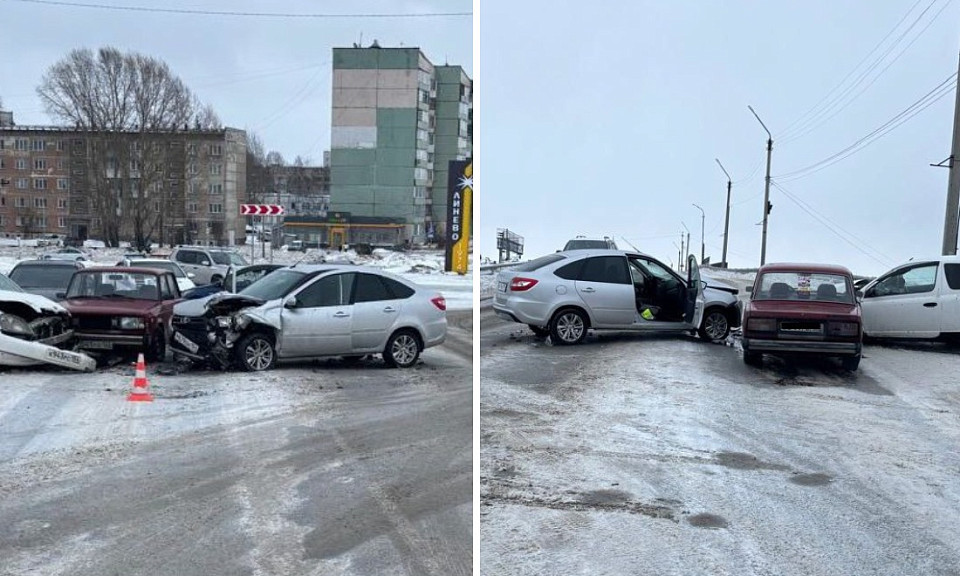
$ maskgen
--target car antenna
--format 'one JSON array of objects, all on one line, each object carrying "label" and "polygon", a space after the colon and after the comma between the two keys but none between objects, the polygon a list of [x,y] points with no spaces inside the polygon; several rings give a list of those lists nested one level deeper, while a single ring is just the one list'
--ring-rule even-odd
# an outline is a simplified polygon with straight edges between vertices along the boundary
[{"label": "car antenna", "polygon": [[307,252],[304,252],[302,256],[292,265],[291,264],[290,268],[294,268],[295,267],[302,262],[307,255]]},{"label": "car antenna", "polygon": [[626,239],[625,237],[621,236],[621,239],[629,245],[634,251],[639,252],[640,252],[640,250]]}]

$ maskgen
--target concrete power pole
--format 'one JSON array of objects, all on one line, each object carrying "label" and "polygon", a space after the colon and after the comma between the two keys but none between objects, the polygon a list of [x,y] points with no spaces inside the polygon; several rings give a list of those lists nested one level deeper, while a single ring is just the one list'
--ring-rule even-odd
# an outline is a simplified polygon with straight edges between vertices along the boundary
[{"label": "concrete power pole", "polygon": [[727,172],[718,159],[715,159],[721,169],[727,177],[727,193],[726,200],[725,223],[722,256],[722,265],[724,268],[728,268],[727,259],[727,245],[729,225],[730,199],[731,196],[732,180]]},{"label": "concrete power pole", "polygon": [[768,216],[770,211],[769,195],[770,179],[771,158],[773,141],[771,133],[753,109],[748,104],[748,108],[768,134],[765,186],[763,211],[762,232],[761,259],[760,266],[765,264],[766,243],[767,237]]},{"label": "concrete power pole", "polygon": [[678,255],[679,266],[678,267],[680,271],[683,271],[685,263],[684,254],[684,234],[681,230],[680,235],[680,252]]},{"label": "concrete power pole", "polygon": [[958,166],[958,158],[960,158],[960,86],[956,90],[956,98],[953,137],[949,167],[949,175],[942,251],[942,255],[955,255],[957,251],[958,229],[958,218],[960,218],[960,170]]}]

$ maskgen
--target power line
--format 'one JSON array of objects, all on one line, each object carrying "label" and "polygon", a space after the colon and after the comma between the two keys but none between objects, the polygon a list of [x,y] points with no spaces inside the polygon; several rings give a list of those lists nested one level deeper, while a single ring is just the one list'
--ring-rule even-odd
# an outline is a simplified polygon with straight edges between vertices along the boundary
[{"label": "power line", "polygon": [[139,6],[118,6],[92,3],[72,2],[57,0],[4,0],[10,2],[94,9],[120,11],[220,16],[248,17],[287,18],[330,19],[400,18],[424,18],[472,16],[472,11],[464,12],[439,12],[362,14],[358,13],[342,14],[316,13],[247,12],[162,8]]},{"label": "power line", "polygon": [[775,176],[775,178],[785,181],[795,180],[810,175],[844,159],[860,151],[889,133],[953,91],[956,87],[957,72],[953,74],[908,107],[883,124],[845,148],[823,159],[803,168]]},{"label": "power line", "polygon": [[[819,101],[799,118],[787,126],[778,136],[778,140],[782,140],[788,136],[803,130],[815,123],[818,117],[827,112],[838,102],[863,82],[864,78],[870,74],[897,45],[902,39],[917,23],[928,10],[932,7],[936,0],[931,0],[927,7],[884,53],[878,57],[848,86],[835,96],[830,96],[841,89],[850,77],[878,50],[916,8],[922,0],[917,0],[898,22],[844,78]],[[820,106],[826,102],[825,107]]]}]

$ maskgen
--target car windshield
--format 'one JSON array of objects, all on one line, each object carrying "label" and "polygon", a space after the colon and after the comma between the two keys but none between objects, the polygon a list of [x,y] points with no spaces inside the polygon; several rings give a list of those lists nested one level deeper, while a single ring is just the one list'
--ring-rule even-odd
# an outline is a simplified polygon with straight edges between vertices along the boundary
[{"label": "car windshield", "polygon": [[564,250],[596,249],[604,249],[611,248],[607,241],[601,240],[571,240],[565,246]]},{"label": "car windshield", "polygon": [[244,266],[248,265],[244,258],[238,254],[233,252],[223,252],[211,251],[210,254],[215,264],[225,265]]},{"label": "car windshield", "polygon": [[75,270],[74,266],[44,265],[30,265],[15,268],[10,275],[10,279],[23,288],[28,290],[32,288],[64,288],[68,285]]},{"label": "car windshield", "polygon": [[182,269],[175,262],[161,261],[144,261],[130,260],[130,267],[137,267],[159,269],[172,272],[177,278],[185,278],[186,276]]},{"label": "car windshield", "polygon": [[12,291],[19,292],[23,291],[17,284],[5,276],[0,273],[0,290]]},{"label": "car windshield", "polygon": [[159,276],[152,274],[138,272],[118,271],[84,271],[76,274],[71,282],[66,295],[66,299],[77,298],[124,298],[144,300],[160,300]]},{"label": "car windshield", "polygon": [[265,276],[239,292],[239,294],[254,297],[266,301],[278,299],[283,297],[299,284],[306,276],[305,272],[298,270],[280,270]]},{"label": "car windshield", "polygon": [[754,300],[799,300],[829,302],[855,303],[855,300],[846,276],[839,274],[796,272],[782,271],[784,272],[770,272],[762,274],[759,281],[759,289],[754,296]]}]

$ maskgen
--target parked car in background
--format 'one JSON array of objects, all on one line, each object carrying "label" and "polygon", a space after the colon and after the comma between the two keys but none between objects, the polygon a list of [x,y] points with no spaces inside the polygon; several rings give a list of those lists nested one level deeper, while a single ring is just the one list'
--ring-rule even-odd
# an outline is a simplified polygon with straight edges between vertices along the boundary
[{"label": "parked car in background", "polygon": [[370,354],[381,354],[389,366],[405,368],[415,365],[422,351],[444,341],[447,327],[445,299],[440,294],[378,269],[346,265],[313,265],[289,267],[274,271],[237,294],[224,293],[180,303],[175,307],[171,347],[174,354],[198,361],[218,364],[222,367],[234,365],[246,371],[261,371],[273,367],[279,359],[306,359],[340,355],[351,361]]},{"label": "parked car in background", "polygon": [[0,366],[30,366],[48,363],[77,370],[91,371],[95,368],[95,361],[88,356],[71,350],[74,337],[69,313],[64,307],[42,296],[25,292],[14,282],[0,273]]},{"label": "parked car in background", "polygon": [[247,266],[248,262],[238,253],[232,249],[198,246],[178,246],[171,253],[169,259],[180,264],[185,271],[195,275],[193,281],[198,285],[214,283],[224,278],[230,267]]},{"label": "parked car in background", "polygon": [[196,286],[192,279],[195,274],[185,272],[181,266],[175,262],[166,259],[158,258],[124,258],[117,266],[131,267],[152,268],[169,271],[173,273],[176,279],[178,287],[182,294]]},{"label": "parked car in background", "polygon": [[182,294],[185,299],[196,299],[222,292],[238,293],[264,276],[286,266],[282,264],[256,264],[235,269],[231,267],[222,281],[198,286]]},{"label": "parked car in background", "polygon": [[87,254],[77,248],[68,246],[52,252],[44,253],[40,258],[44,260],[56,260],[79,261],[84,261],[89,260]]},{"label": "parked car in background", "polygon": [[960,340],[960,256],[937,256],[932,258],[916,259],[898,266],[875,279],[863,288],[861,301],[865,338],[910,338]]},{"label": "parked car in background", "polygon": [[76,271],[84,269],[84,264],[77,260],[26,260],[17,263],[11,271],[9,277],[26,292],[43,296],[52,300],[60,300],[60,294],[65,292],[72,276]]},{"label": "parked car in background", "polygon": [[687,332],[701,329],[704,310],[704,291],[696,259],[691,255],[688,264],[688,277],[684,279],[664,264],[645,254],[615,250],[578,250],[552,254],[499,272],[494,300],[494,310],[498,316],[527,325],[539,336],[549,335],[555,344],[576,344],[582,342],[590,329]]},{"label": "parked car in background", "polygon": [[174,305],[180,300],[180,293],[173,272],[152,268],[101,267],[80,270],[73,276],[62,302],[73,318],[72,323],[78,340],[77,348],[97,352],[144,353],[148,359],[156,361],[164,358],[169,336]]},{"label": "parked car in background", "polygon": [[762,266],[758,271],[749,302],[744,306],[742,343],[744,363],[760,366],[763,353],[774,354],[793,353],[839,357],[845,370],[857,370],[861,359],[862,323],[860,306],[855,296],[852,275],[847,268],[832,265],[775,263]]},{"label": "parked car in background", "polygon": [[576,238],[568,241],[564,246],[563,251],[590,249],[618,249],[614,241],[608,237],[605,237],[601,239],[591,239],[584,236],[577,236]]}]

